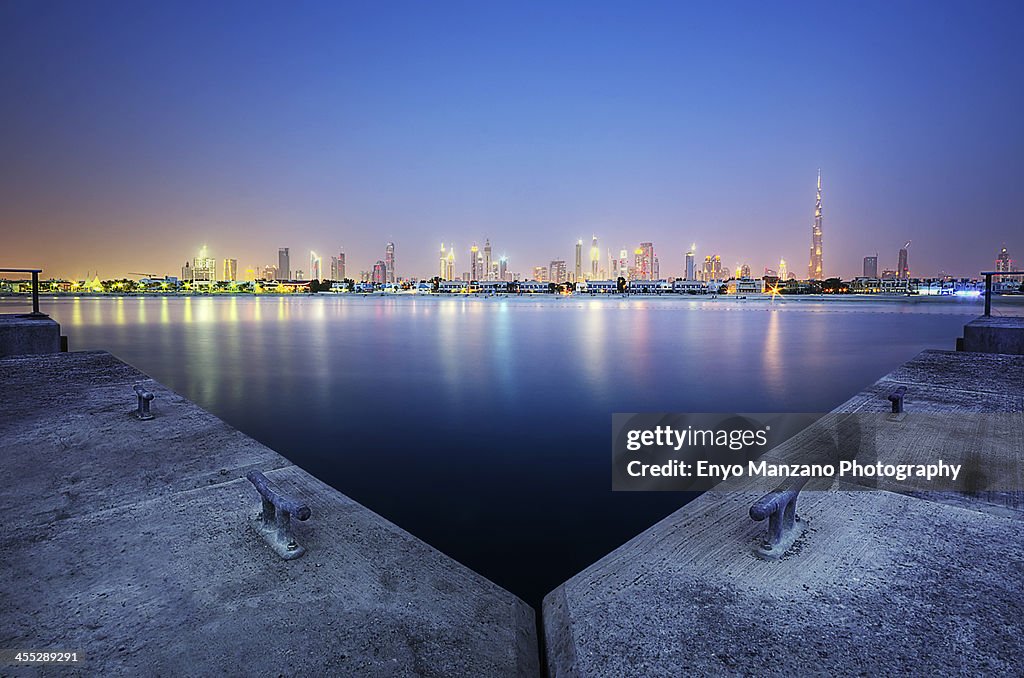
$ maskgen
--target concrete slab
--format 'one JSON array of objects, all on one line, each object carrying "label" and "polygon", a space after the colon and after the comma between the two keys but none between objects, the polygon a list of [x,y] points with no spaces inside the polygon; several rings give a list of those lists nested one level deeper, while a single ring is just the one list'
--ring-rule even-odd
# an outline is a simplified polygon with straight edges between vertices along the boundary
[{"label": "concrete slab", "polygon": [[1024,355],[1024,318],[1005,316],[980,317],[965,326],[962,347],[963,351],[1005,354]]},{"label": "concrete slab", "polygon": [[[212,673],[285,676],[332,675],[538,675],[535,612],[521,600],[348,498],[186,400],[105,353],[74,353],[0,361],[0,374],[15,415],[0,419],[0,472],[7,480],[0,488],[0,616],[0,648],[78,649],[87,659],[79,670],[59,668],[61,675],[192,675]],[[282,561],[257,535],[249,522],[258,509],[258,495],[243,475],[250,468],[261,468],[272,482],[310,505],[313,517],[295,530],[307,553],[297,560]],[[153,421],[139,422],[128,415],[135,403],[134,383],[145,383],[156,395]],[[35,669],[2,668],[0,674],[35,675]]]},{"label": "concrete slab", "polygon": [[809,517],[808,530],[790,555],[776,562],[756,558],[752,547],[764,527],[743,518],[757,492],[707,493],[562,585],[544,599],[544,614],[550,676],[811,675],[938,675],[1016,672],[1024,656],[1020,640],[1024,635],[1024,556],[1018,546],[1024,534],[1023,522],[884,492],[827,492],[801,493],[802,514]]},{"label": "concrete slab", "polygon": [[[1016,545],[1024,534],[1021,492],[923,493],[912,483],[882,482],[881,488],[813,480],[800,495],[798,510],[807,530],[782,560],[764,561],[753,553],[766,527],[748,519],[749,506],[780,484],[770,479],[739,478],[717,486],[563,584],[544,599],[543,615],[549,674],[559,676],[666,676],[711,674],[784,675],[960,674],[1014,672],[1024,660],[1022,605],[1024,558]],[[927,351],[874,384],[767,456],[792,462],[820,460],[824,442],[835,440],[840,454],[870,455],[873,460],[923,458],[976,456],[996,469],[1001,462],[1019,470],[1024,434],[1024,359],[1016,356]],[[907,418],[886,423],[890,394],[897,385],[907,385]]]},{"label": "concrete slab", "polygon": [[0,358],[19,355],[56,353],[60,351],[60,325],[48,317],[28,317],[16,314],[0,314]]}]

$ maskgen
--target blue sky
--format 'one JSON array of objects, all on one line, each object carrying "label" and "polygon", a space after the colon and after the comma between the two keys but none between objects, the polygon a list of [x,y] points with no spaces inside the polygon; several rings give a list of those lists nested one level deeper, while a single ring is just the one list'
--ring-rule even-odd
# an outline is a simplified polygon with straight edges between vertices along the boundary
[{"label": "blue sky", "polygon": [[572,255],[574,240],[597,233],[603,250],[654,241],[664,274],[678,274],[687,245],[759,271],[785,257],[798,276],[806,274],[817,167],[823,172],[826,273],[858,274],[862,256],[879,252],[881,267],[895,267],[897,248],[911,239],[911,272],[969,275],[990,266],[1001,244],[1024,260],[1019,186],[1024,168],[1024,6],[1020,3],[669,3],[180,2],[6,2],[0,5],[0,83],[6,103],[0,110],[0,265],[41,265],[53,274],[79,276],[96,269],[106,278],[136,270],[172,274],[205,242],[217,258],[236,257],[241,268],[274,262],[278,246],[290,246],[297,261],[311,248],[325,255],[344,247],[351,274],[370,267],[394,239],[401,275],[434,274],[439,242],[455,242],[464,271],[469,245],[488,236],[517,272]]}]

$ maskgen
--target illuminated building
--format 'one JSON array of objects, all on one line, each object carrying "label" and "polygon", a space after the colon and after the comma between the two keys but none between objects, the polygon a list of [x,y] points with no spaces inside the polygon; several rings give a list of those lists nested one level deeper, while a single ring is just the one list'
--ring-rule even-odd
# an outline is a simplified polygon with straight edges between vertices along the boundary
[{"label": "illuminated building", "polygon": [[338,261],[337,280],[344,280],[346,277],[346,256],[344,252],[339,252],[337,259]]},{"label": "illuminated building", "polygon": [[277,280],[288,280],[291,276],[289,248],[285,247],[279,249],[279,259],[277,269]]},{"label": "illuminated building", "polygon": [[591,265],[590,278],[595,280],[598,276],[600,253],[597,238],[595,234],[592,238],[592,245],[590,253],[590,261]]},{"label": "illuminated building", "polygon": [[203,246],[200,251],[199,256],[193,259],[191,270],[191,280],[198,282],[212,282],[216,280],[216,263],[214,259],[209,257],[207,247]]},{"label": "illuminated building", "polygon": [[387,242],[385,249],[385,256],[384,261],[386,268],[387,283],[394,283],[396,279],[395,272],[395,246],[393,242]]},{"label": "illuminated building", "polygon": [[808,278],[811,280],[821,280],[823,276],[822,237],[822,207],[821,176],[819,168],[817,182],[817,192],[814,222],[812,228],[812,240],[810,250],[810,257]]},{"label": "illuminated building", "polygon": [[489,238],[485,238],[485,243],[483,253],[483,266],[484,274],[482,279],[489,280],[493,280],[494,278],[492,267],[492,250]]},{"label": "illuminated building", "polygon": [[899,249],[898,258],[897,271],[898,279],[903,280],[909,280],[908,249],[911,243],[908,241],[903,248]]},{"label": "illuminated building", "polygon": [[533,272],[533,280],[540,282],[547,282],[548,278],[548,271],[547,267],[540,266],[538,267],[534,267]]},{"label": "illuminated building", "polygon": [[878,278],[878,258],[876,254],[875,256],[868,256],[863,258],[863,278],[875,279]]},{"label": "illuminated building", "polygon": [[470,270],[469,274],[470,280],[477,281],[481,279],[481,275],[482,273],[480,264],[482,260],[478,246],[474,243],[470,249]]},{"label": "illuminated building", "polygon": [[[995,270],[998,271],[1006,272],[1014,270],[1014,265],[1006,247],[1002,247],[1000,252],[995,261]],[[1002,279],[1005,281],[1014,281],[1018,282],[1024,279],[1022,276],[1007,276]]]},{"label": "illuminated building", "polygon": [[320,280],[322,277],[322,258],[313,251],[310,251],[310,280]]},{"label": "illuminated building", "polygon": [[501,256],[498,263],[498,280],[508,282],[512,280],[509,277],[507,269],[507,256]]},{"label": "illuminated building", "polygon": [[575,253],[575,262],[574,281],[582,280],[582,240],[580,239],[576,242]]},{"label": "illuminated building", "polygon": [[549,282],[562,283],[567,281],[567,268],[565,260],[553,260],[550,264],[548,271]]},{"label": "illuminated building", "polygon": [[705,257],[702,275],[704,281],[722,280],[724,277],[720,255],[708,255]]},{"label": "illuminated building", "polygon": [[387,267],[384,261],[378,260],[374,265],[372,270],[370,282],[381,285],[387,284]]},{"label": "illuminated building", "polygon": [[684,280],[695,280],[695,251],[696,247],[694,242],[685,255],[685,267]]},{"label": "illuminated building", "polygon": [[639,247],[635,252],[635,263],[636,269],[634,277],[638,279],[649,280],[654,279],[654,263],[655,257],[653,244],[649,242],[641,242]]},{"label": "illuminated building", "polygon": [[780,280],[786,280],[788,275],[788,270],[786,262],[784,258],[781,258],[779,267],[778,276]]},{"label": "illuminated building", "polygon": [[233,282],[237,281],[237,259],[224,258],[223,263],[223,273],[222,280],[229,282]]},{"label": "illuminated building", "polygon": [[450,276],[448,272],[447,261],[447,251],[443,242],[440,247],[439,262],[438,276],[440,280],[451,280]]},{"label": "illuminated building", "polygon": [[750,266],[747,264],[743,264],[740,269],[740,275],[737,277],[744,278],[750,278],[751,272]]},{"label": "illuminated building", "polygon": [[621,277],[628,280],[631,276],[629,265],[628,251],[623,248],[620,252],[618,264],[618,277]]}]

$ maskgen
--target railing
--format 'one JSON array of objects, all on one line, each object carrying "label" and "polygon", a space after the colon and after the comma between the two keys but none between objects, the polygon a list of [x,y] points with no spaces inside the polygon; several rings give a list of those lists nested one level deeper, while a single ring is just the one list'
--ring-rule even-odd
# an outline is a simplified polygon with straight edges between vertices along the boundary
[{"label": "railing", "polygon": [[31,317],[47,317],[46,314],[41,313],[39,309],[39,275],[43,269],[27,269],[5,268],[0,268],[0,272],[23,273],[30,273],[32,277],[32,300],[33,310],[31,314],[27,314]]},{"label": "railing", "polygon": [[992,281],[993,276],[1002,276],[1019,275],[1024,276],[1024,271],[984,271],[980,274],[985,276],[985,303],[984,316],[991,316]]}]

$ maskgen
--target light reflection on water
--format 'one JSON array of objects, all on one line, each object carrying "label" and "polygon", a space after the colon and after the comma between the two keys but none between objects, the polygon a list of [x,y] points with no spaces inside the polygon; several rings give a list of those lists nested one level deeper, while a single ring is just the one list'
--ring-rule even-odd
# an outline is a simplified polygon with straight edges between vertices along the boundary
[{"label": "light reflection on water", "polygon": [[[73,350],[107,349],[277,450],[332,485],[535,604],[545,592],[685,502],[683,495],[610,493],[609,452],[610,414],[619,411],[827,411],[924,348],[950,349],[974,309],[887,303],[837,307],[826,304],[726,304],[687,300],[351,298],[319,297],[88,298],[44,300],[44,310],[60,322]],[[22,306],[0,300],[0,312],[18,312]]]}]

